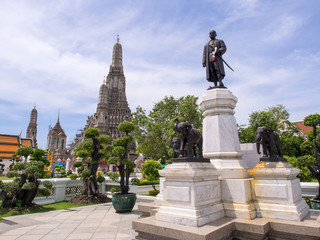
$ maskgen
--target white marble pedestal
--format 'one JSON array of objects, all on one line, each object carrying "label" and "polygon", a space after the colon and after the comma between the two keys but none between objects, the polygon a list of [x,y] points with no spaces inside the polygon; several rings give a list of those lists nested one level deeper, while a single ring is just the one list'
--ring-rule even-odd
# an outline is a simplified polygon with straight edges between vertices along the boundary
[{"label": "white marble pedestal", "polygon": [[243,161],[241,152],[236,122],[234,115],[234,108],[236,107],[237,99],[227,88],[217,88],[208,91],[203,95],[200,106],[203,111],[204,120],[203,121],[203,154],[205,158],[210,158],[211,162],[219,171],[221,183],[222,199],[227,217],[235,217],[248,219],[252,219],[256,217],[256,211],[253,204],[251,194],[251,187],[250,180],[252,179],[248,172],[248,167],[245,161]]},{"label": "white marble pedestal", "polygon": [[259,217],[301,221],[309,212],[309,208],[305,201],[302,197],[301,193],[300,180],[296,177],[300,170],[293,168],[288,162],[260,162],[251,170],[248,171],[254,178],[253,183],[254,203],[260,215]]},{"label": "white marble pedestal", "polygon": [[159,171],[160,175],[165,178],[163,192],[163,202],[155,216],[156,219],[162,221],[194,226],[201,226],[225,216],[224,211],[221,201],[221,191],[218,172],[208,159],[207,162],[187,161],[183,162],[180,158],[181,162],[174,162],[171,164],[167,165],[165,169]]}]

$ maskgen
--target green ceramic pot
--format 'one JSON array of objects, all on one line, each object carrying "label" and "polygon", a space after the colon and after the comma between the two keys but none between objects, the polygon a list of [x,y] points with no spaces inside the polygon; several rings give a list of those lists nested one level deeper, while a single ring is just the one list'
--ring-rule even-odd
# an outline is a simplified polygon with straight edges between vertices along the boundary
[{"label": "green ceramic pot", "polygon": [[315,209],[320,210],[320,200],[310,199],[311,205],[311,209]]},{"label": "green ceramic pot", "polygon": [[112,197],[112,204],[117,213],[126,212],[131,212],[135,204],[137,198],[135,193],[122,194],[120,193],[114,193]]}]

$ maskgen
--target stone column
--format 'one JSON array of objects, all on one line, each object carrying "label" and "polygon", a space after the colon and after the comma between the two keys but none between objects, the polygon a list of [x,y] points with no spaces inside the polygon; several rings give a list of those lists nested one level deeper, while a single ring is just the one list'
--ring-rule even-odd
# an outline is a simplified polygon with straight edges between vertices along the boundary
[{"label": "stone column", "polygon": [[70,169],[70,164],[71,160],[69,157],[66,161],[66,171],[69,171]]},{"label": "stone column", "polygon": [[109,167],[109,172],[111,172],[112,174],[113,170],[113,164],[110,164]]},{"label": "stone column", "polygon": [[221,201],[221,193],[220,184],[217,171],[209,160],[199,159],[190,158],[179,162],[175,159],[172,164],[167,165],[165,169],[159,171],[160,175],[164,178],[163,185],[163,202],[155,216],[157,220],[193,226],[201,226],[225,216],[224,211]]},{"label": "stone column", "polygon": [[203,122],[203,153],[205,158],[209,158],[211,162],[219,171],[221,183],[222,199],[227,217],[236,217],[248,219],[252,219],[256,217],[256,211],[251,196],[251,187],[250,180],[252,179],[248,173],[248,167],[245,161],[242,160],[242,155],[240,150],[240,146],[236,122],[234,115],[234,108],[236,107],[237,97],[232,94],[232,92],[225,88],[218,88],[207,91],[203,96],[200,105],[203,112],[204,119]]},{"label": "stone column", "polygon": [[309,207],[302,197],[300,184],[300,180],[296,177],[300,170],[293,168],[288,162],[260,162],[251,170],[248,172],[254,177],[253,184],[254,203],[260,214],[259,217],[268,218],[275,218],[279,219],[301,221],[309,212]]}]

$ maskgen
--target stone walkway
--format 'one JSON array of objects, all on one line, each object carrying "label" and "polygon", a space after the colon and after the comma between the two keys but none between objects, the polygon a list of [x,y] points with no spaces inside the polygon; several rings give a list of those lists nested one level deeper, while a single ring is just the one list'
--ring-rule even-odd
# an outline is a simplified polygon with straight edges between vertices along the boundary
[{"label": "stone walkway", "polygon": [[131,224],[133,220],[138,219],[139,213],[137,209],[139,202],[148,202],[148,200],[138,199],[133,211],[129,213],[116,214],[111,203],[74,208],[70,209],[53,211],[49,212],[15,216],[3,218],[3,223],[0,223],[0,240],[7,240],[61,240],[65,239],[70,240],[93,239],[109,239],[124,240],[133,239],[137,234],[132,228]]}]

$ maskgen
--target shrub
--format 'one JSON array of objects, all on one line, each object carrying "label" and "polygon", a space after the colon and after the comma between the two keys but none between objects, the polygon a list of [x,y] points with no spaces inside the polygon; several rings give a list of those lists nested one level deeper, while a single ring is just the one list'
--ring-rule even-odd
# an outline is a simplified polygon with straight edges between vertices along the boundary
[{"label": "shrub", "polygon": [[99,183],[103,183],[105,180],[106,179],[102,176],[98,176],[97,181]]},{"label": "shrub", "polygon": [[135,178],[131,179],[131,184],[134,185],[139,185],[140,184],[140,180],[138,178]]},{"label": "shrub", "polygon": [[70,175],[70,177],[72,180],[76,180],[79,176],[78,174],[74,173]]},{"label": "shrub", "polygon": [[151,189],[153,190],[149,190],[149,195],[155,196],[161,191],[158,189]]},{"label": "shrub", "polygon": [[110,189],[111,193],[120,192],[120,187],[118,186],[115,186],[111,187],[111,191]]},{"label": "shrub", "polygon": [[53,185],[52,182],[48,181],[42,181],[43,186],[45,186],[45,188],[52,189]]},{"label": "shrub", "polygon": [[49,197],[51,194],[51,190],[46,188],[42,188],[38,190],[38,192],[37,196],[41,197],[42,196]]},{"label": "shrub", "polygon": [[31,190],[36,188],[36,184],[33,182],[28,182],[24,183],[21,189],[26,190]]}]

